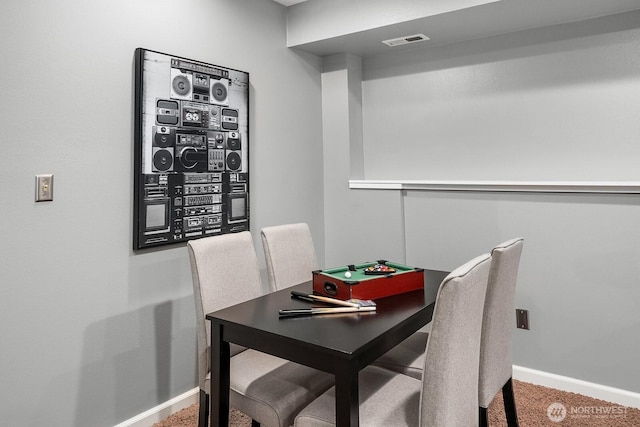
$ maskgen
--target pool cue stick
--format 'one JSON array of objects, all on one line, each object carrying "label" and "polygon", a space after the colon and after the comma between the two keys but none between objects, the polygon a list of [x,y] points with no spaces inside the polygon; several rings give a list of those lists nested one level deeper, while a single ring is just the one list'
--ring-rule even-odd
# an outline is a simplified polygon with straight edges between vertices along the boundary
[{"label": "pool cue stick", "polygon": [[341,306],[350,307],[360,308],[362,307],[358,304],[333,298],[320,296],[312,294],[307,294],[303,292],[295,291],[291,291],[291,295],[297,298],[313,301],[323,302]]},{"label": "pool cue stick", "polygon": [[344,313],[371,312],[376,310],[376,307],[334,307],[330,308],[317,308],[295,309],[283,309],[279,310],[279,316],[290,316],[313,315],[325,314]]}]

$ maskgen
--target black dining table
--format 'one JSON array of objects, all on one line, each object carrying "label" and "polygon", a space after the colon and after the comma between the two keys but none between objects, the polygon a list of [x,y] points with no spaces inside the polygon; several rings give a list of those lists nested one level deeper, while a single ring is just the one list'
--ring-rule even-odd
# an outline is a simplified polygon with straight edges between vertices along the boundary
[{"label": "black dining table", "polygon": [[263,295],[254,299],[207,314],[206,318],[211,322],[211,400],[211,426],[227,426],[229,414],[229,391],[230,343],[234,343],[333,374],[335,378],[336,395],[336,426],[359,426],[359,399],[358,372],[428,323],[432,317],[438,287],[448,273],[443,271],[425,269],[424,289],[398,294],[376,300],[376,312],[349,313],[291,317],[279,317],[279,310],[286,308],[308,308],[314,304],[291,297],[291,290],[312,293],[312,281]]}]

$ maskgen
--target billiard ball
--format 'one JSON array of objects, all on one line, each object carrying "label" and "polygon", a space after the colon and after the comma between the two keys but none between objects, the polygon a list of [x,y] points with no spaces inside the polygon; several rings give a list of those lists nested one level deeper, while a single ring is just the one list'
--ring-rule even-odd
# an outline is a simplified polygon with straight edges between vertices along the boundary
[{"label": "billiard ball", "polygon": [[348,271],[344,273],[344,275],[346,278],[350,278],[351,277],[351,273]]}]

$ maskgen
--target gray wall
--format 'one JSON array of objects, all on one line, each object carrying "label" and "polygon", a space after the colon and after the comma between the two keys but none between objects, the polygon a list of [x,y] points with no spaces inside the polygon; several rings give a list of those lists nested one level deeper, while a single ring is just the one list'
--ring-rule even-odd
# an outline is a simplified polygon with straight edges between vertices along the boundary
[{"label": "gray wall", "polygon": [[[443,179],[638,180],[640,97],[640,23],[638,11],[615,16],[421,50],[361,59],[361,70],[354,70],[352,57],[337,68],[334,57],[326,58],[323,76],[323,100],[347,85],[333,76],[361,72],[362,78],[361,96],[363,136],[364,177],[371,179]],[[640,321],[636,306],[640,298],[640,232],[637,226],[640,202],[636,195],[531,194],[354,190],[343,188],[349,164],[343,160],[329,164],[327,149],[336,145],[332,138],[346,128],[350,118],[335,119],[331,130],[325,120],[325,211],[345,213],[325,216],[327,260],[344,262],[349,253],[377,253],[415,265],[450,270],[504,240],[521,235],[525,240],[515,306],[530,310],[531,331],[515,330],[513,364],[640,393],[640,347],[636,336]],[[342,151],[334,148],[333,155],[348,155],[349,140],[343,135]],[[339,182],[329,182],[328,173],[343,176]]]},{"label": "gray wall", "polygon": [[[263,269],[259,229],[264,226],[297,221],[309,222],[323,263],[322,165],[320,59],[286,49],[286,8],[268,0],[216,0],[87,2],[67,0],[53,2],[4,0],[0,16],[2,69],[0,73],[2,148],[0,220],[0,292],[0,418],[5,426],[111,426],[197,386],[195,364],[195,323],[188,255],[184,245],[133,253],[132,249],[133,127],[133,68],[135,48],[142,47],[250,72],[251,188],[251,226]],[[35,174],[54,173],[54,202],[34,203]]]},{"label": "gray wall", "polygon": [[360,58],[350,55],[338,54],[323,59],[322,87],[324,183],[325,257],[327,266],[345,265],[379,259],[404,260],[404,248],[401,198],[399,192],[389,191],[371,192],[349,190],[348,183],[349,178],[362,178],[362,120],[361,87],[362,71]]},{"label": "gray wall", "polygon": [[[285,9],[270,0],[111,1],[103,3],[63,0],[55,2],[3,2],[0,83],[4,165],[0,168],[2,259],[0,263],[0,379],[0,417],[6,425],[112,426],[196,386],[193,301],[187,253],[183,245],[137,253],[132,252],[133,52],[139,46],[250,72],[251,186],[252,227],[260,260],[264,269],[257,231],[263,226],[298,221],[310,223],[321,263],[328,266],[380,257],[448,270],[503,240],[520,234],[526,240],[516,304],[531,310],[531,330],[515,334],[515,364],[639,392],[637,330],[639,322],[634,303],[639,300],[638,200],[632,196],[476,194],[348,190],[348,178],[381,177],[381,168],[371,156],[378,149],[372,111],[394,105],[376,100],[375,92],[388,84],[404,92],[412,80],[441,81],[459,89],[456,106],[464,115],[442,115],[441,140],[447,142],[448,130],[462,127],[460,116],[479,120],[468,98],[478,95],[504,101],[504,88],[532,96],[522,104],[514,97],[512,119],[523,126],[521,116],[533,110],[537,123],[549,106],[545,95],[563,93],[566,104],[582,108],[600,92],[606,97],[581,117],[598,121],[598,139],[587,134],[588,147],[622,149],[625,155],[603,156],[596,170],[635,179],[636,153],[628,138],[639,130],[629,117],[638,111],[638,29],[624,20],[584,27],[562,26],[545,38],[545,32],[499,37],[461,44],[420,56],[412,51],[397,57],[359,59],[345,54],[323,60],[285,48]],[[403,140],[421,172],[429,170],[423,146],[430,128],[405,122],[402,116],[384,126],[405,132]],[[567,135],[583,129],[572,113],[560,111],[556,127],[534,142],[564,148]],[[476,123],[477,145],[492,148],[496,117],[506,111],[504,102],[485,104],[490,121]],[[34,175],[55,173],[54,202],[34,204]],[[436,113],[448,100],[441,94],[418,102],[416,114]],[[505,80],[477,82],[471,79],[478,71],[509,77]],[[516,126],[501,122],[508,131],[500,143],[522,138]],[[581,158],[566,165],[573,174],[584,170]],[[404,101],[391,92],[395,107],[404,108]],[[176,28],[188,19],[189,35]],[[599,63],[601,53],[613,64]]]},{"label": "gray wall", "polygon": [[513,345],[513,364],[524,367],[635,392],[640,392],[640,373],[637,367],[640,352],[637,337],[640,320],[635,306],[640,299],[640,251],[638,247],[640,232],[634,225],[640,213],[640,202],[637,195],[600,195],[484,194],[408,192],[405,200],[407,243],[407,262],[411,265],[425,265],[448,271],[477,254],[485,252],[495,244],[513,237],[524,237],[525,241],[516,293],[516,307],[529,309],[530,331],[515,329]]},{"label": "gray wall", "polygon": [[639,181],[637,161],[640,156],[638,108],[640,91],[639,67],[640,61],[640,12],[636,11],[602,18],[503,35],[468,42],[366,58],[363,62],[363,103],[365,179],[597,181]]}]

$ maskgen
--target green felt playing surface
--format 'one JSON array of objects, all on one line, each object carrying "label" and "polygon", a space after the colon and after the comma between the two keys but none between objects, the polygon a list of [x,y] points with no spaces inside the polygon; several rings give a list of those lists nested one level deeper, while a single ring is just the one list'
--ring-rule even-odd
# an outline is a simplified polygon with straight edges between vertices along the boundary
[{"label": "green felt playing surface", "polygon": [[[357,271],[351,271],[351,277],[345,277],[345,272],[349,271],[348,266],[344,266],[323,270],[321,272],[326,275],[331,277],[345,281],[363,281],[383,278],[387,275],[368,275],[363,271],[368,267],[376,265],[378,262],[368,262],[366,263],[354,265]],[[386,262],[385,265],[394,268],[397,272],[389,274],[394,275],[394,276],[406,272],[415,270],[415,268],[390,262]]]}]

